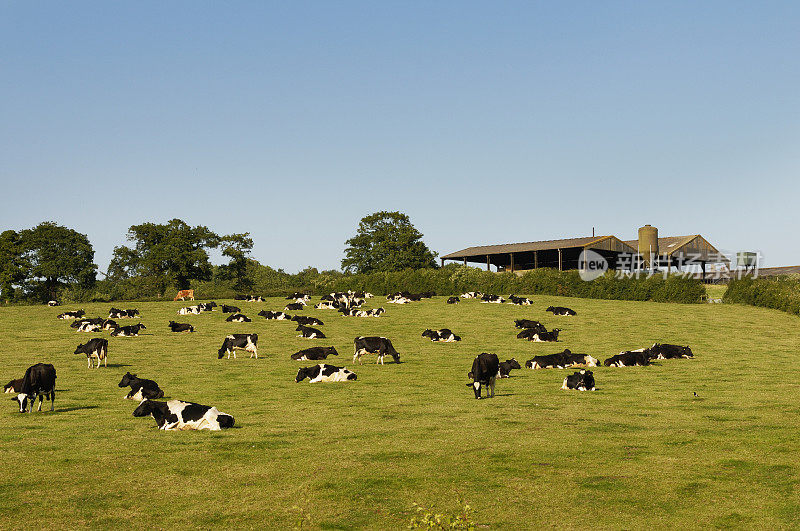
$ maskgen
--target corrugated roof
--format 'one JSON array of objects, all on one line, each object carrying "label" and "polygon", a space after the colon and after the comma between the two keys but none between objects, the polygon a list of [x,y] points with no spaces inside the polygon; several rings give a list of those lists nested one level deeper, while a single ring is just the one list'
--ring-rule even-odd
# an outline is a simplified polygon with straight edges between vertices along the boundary
[{"label": "corrugated roof", "polygon": [[594,236],[589,237],[539,241],[519,243],[492,245],[470,247],[441,257],[443,259],[450,259],[474,256],[498,254],[504,253],[519,252],[561,249],[580,247],[588,247],[592,244],[614,236]]},{"label": "corrugated roof", "polygon": [[[687,236],[658,237],[659,253],[666,253],[670,254],[681,247],[701,235],[689,235]],[[636,240],[630,240],[623,242],[638,250],[638,239]]]}]

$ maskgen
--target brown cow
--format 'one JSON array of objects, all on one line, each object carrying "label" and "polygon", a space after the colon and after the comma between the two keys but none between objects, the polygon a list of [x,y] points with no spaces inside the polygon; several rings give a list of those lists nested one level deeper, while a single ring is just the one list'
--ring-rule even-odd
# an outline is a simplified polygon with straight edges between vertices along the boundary
[{"label": "brown cow", "polygon": [[174,297],[174,301],[178,301],[179,299],[183,301],[187,298],[189,298],[193,301],[195,300],[194,296],[194,292],[192,288],[187,290],[179,290],[175,298]]}]

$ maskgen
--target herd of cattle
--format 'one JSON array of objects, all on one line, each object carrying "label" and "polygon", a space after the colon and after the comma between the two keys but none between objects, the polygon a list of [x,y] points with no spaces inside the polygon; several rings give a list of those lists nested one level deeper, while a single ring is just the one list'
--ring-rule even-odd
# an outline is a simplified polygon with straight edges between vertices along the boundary
[{"label": "herd of cattle", "polygon": [[[141,401],[133,413],[134,417],[152,416],[161,430],[200,429],[217,430],[234,426],[234,418],[210,406],[177,400],[157,401],[165,395],[156,382],[140,378],[128,372],[123,377],[118,386],[132,388],[124,398]],[[52,364],[39,363],[28,368],[23,378],[11,381],[5,387],[5,392],[16,392],[21,412],[32,409],[38,397],[40,411],[45,398],[51,400],[51,412],[54,408],[56,371]],[[581,367],[579,371],[564,378],[561,389],[596,390],[594,376],[586,367],[598,367],[599,360],[589,355],[572,353],[568,348],[559,353],[535,356],[524,363],[528,369],[561,369]],[[111,309],[107,318],[86,318],[83,310],[64,312],[57,319],[72,319],[71,327],[80,332],[98,332],[107,329],[112,337],[134,337],[147,328],[143,323],[121,327],[115,320],[141,317],[137,309]],[[481,388],[486,387],[486,395],[493,398],[496,378],[509,378],[511,370],[522,368],[515,358],[501,362],[496,354],[482,353],[474,359],[468,375],[476,398],[481,399]],[[605,360],[603,364],[608,367],[645,366],[655,359],[692,358],[693,354],[690,347],[656,343],[649,347],[619,353]],[[296,293],[286,298],[294,302],[287,303],[283,311],[263,310],[257,314],[267,320],[287,320],[296,322],[299,336],[310,339],[325,339],[325,334],[315,327],[324,325],[323,321],[315,317],[285,313],[305,309],[309,302],[309,295]],[[386,312],[383,308],[364,310],[359,309],[372,295],[368,293],[348,291],[325,295],[315,309],[335,309],[344,316],[378,317]],[[400,356],[389,338],[377,336],[359,336],[354,339],[353,362],[363,363],[363,355],[376,353],[376,363],[383,365],[387,355],[399,364]],[[300,368],[294,380],[299,383],[308,377],[310,383],[351,381],[357,379],[357,374],[343,367],[322,363],[313,366]],[[226,336],[217,353],[219,358],[235,356],[238,349],[248,352],[251,358],[258,358],[258,333],[233,333]],[[513,322],[519,332],[516,338],[539,342],[557,342],[561,329],[556,328],[549,331],[538,320],[518,319]],[[101,361],[107,367],[109,340],[97,337],[75,348],[75,354],[86,354],[88,368],[99,368]],[[333,346],[304,348],[289,357],[298,361],[320,361],[339,354]],[[470,291],[460,296],[464,299],[479,299],[484,303],[504,303],[529,306],[533,303],[530,299],[511,295],[507,298]],[[387,296],[387,303],[406,304],[435,296],[431,293],[398,292]],[[458,342],[462,338],[446,328],[437,330],[426,329],[421,336],[436,342]],[[220,311],[227,316],[226,322],[252,322],[239,307],[223,304]],[[181,308],[178,315],[194,315],[212,311],[219,306],[214,301]],[[170,321],[168,326],[172,332],[195,332],[193,324]],[[576,312],[569,308],[549,306],[546,310],[556,316],[577,316]],[[236,299],[251,302],[264,301],[260,296],[243,296]],[[182,292],[175,298],[193,298],[193,292]],[[448,297],[446,304],[459,304],[459,297]]]}]

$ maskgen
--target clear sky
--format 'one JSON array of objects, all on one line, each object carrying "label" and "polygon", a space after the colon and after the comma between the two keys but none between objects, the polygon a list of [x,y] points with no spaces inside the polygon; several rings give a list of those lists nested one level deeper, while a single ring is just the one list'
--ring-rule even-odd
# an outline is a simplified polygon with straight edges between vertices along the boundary
[{"label": "clear sky", "polygon": [[767,265],[800,265],[797,233],[800,221],[800,1],[615,2],[475,2],[457,1],[179,2],[3,1],[0,5],[0,229],[24,229],[49,219],[89,235],[102,270],[132,224],[177,218],[223,233],[250,231],[255,241],[253,258],[291,273],[307,266],[338,268],[346,239],[354,234],[360,217],[381,209],[407,212],[431,249],[443,254],[469,246],[591,235],[591,231],[634,239],[641,224],[657,225],[662,236],[701,233],[722,250],[760,250]]}]

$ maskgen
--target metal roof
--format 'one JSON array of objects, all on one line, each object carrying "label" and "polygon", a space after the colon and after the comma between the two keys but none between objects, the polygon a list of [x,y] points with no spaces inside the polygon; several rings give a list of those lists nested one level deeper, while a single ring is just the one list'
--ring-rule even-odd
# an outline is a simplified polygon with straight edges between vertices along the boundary
[{"label": "metal roof", "polygon": [[[479,246],[471,247],[442,256],[441,259],[451,259],[475,256],[499,254],[515,252],[537,251],[561,249],[580,247],[587,248],[591,248],[593,245],[610,238],[617,239],[615,236],[595,236],[589,237],[539,241],[519,243]],[[630,252],[635,253],[636,247],[631,247]]]}]

